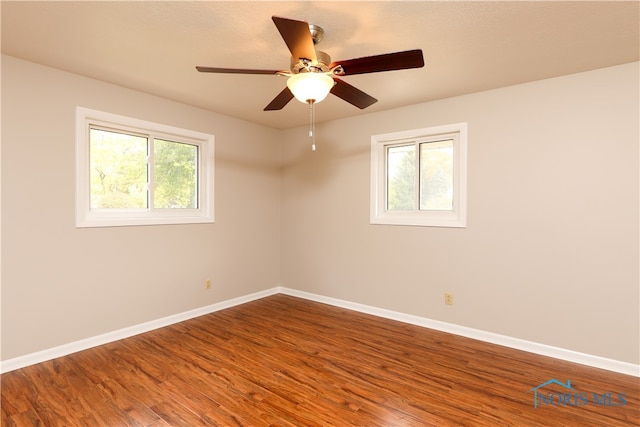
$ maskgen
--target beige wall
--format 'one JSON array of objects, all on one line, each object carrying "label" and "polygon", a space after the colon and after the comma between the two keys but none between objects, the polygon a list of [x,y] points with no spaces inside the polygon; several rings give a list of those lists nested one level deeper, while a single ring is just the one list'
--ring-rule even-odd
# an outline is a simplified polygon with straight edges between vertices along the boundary
[{"label": "beige wall", "polygon": [[[266,289],[280,285],[280,132],[126,89],[4,56],[2,60],[2,360],[12,358]],[[75,229],[74,224],[74,203],[75,109],[76,105],[214,134],[216,145],[216,224]],[[205,291],[205,278],[212,278],[213,289]]]},{"label": "beige wall", "polygon": [[[639,363],[639,306],[638,63],[631,64],[321,124],[317,128],[319,151],[310,153],[305,128],[278,131],[8,57],[2,59],[2,361],[279,285],[632,363]],[[216,138],[216,224],[82,229],[74,228],[74,114],[76,105],[215,134]],[[469,123],[469,213],[467,229],[430,228],[369,225],[369,159],[370,135],[464,121]],[[443,305],[443,292],[453,292],[455,305]],[[215,289],[204,291],[203,281],[211,277]]]},{"label": "beige wall", "polygon": [[[285,131],[283,151],[283,286],[331,297],[415,315],[626,362],[639,364],[639,106],[638,63],[634,63],[352,118],[319,125],[316,130],[319,151],[311,153],[302,128]],[[462,229],[369,225],[370,135],[453,123],[468,122],[469,141],[468,172],[468,228]],[[444,306],[443,292],[454,293],[454,306]]]}]

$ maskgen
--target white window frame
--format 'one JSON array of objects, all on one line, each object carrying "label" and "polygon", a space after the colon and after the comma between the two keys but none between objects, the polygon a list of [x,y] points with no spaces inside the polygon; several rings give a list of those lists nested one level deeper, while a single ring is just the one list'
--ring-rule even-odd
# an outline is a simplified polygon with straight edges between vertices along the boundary
[{"label": "white window frame", "polygon": [[[467,216],[467,123],[452,124],[412,130],[375,135],[371,136],[370,224],[446,227],[466,228]],[[448,211],[422,210],[391,211],[386,209],[387,203],[386,197],[387,191],[387,148],[404,143],[416,143],[417,147],[421,142],[439,141],[445,138],[453,138],[454,166],[453,210]]]},{"label": "white window frame", "polygon": [[[214,155],[215,143],[213,135],[142,120],[77,106],[76,111],[76,228],[168,224],[214,223]],[[91,126],[114,129],[114,131],[131,132],[149,135],[154,138],[190,144],[198,146],[198,172],[197,176],[198,194],[198,209],[90,209],[90,182],[89,131]]]}]

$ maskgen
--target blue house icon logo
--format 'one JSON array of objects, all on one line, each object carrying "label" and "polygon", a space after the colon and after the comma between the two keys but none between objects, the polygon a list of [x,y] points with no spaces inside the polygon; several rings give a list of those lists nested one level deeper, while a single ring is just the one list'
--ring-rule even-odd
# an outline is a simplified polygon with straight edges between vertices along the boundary
[{"label": "blue house icon logo", "polygon": [[569,390],[575,390],[571,387],[571,383],[570,380],[567,380],[566,384],[559,381],[555,379],[551,379],[529,390],[534,392],[534,408],[538,408],[538,391],[543,388],[551,384],[556,384]]}]

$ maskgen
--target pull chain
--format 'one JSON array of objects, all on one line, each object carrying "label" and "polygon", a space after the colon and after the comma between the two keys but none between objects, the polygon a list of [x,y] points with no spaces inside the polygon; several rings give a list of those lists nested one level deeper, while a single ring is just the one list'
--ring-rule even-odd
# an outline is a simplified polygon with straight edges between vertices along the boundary
[{"label": "pull chain", "polygon": [[312,151],[316,151],[315,138],[315,117],[314,104],[315,104],[314,100],[310,100],[308,101],[310,108],[310,119],[309,136],[311,140],[312,146],[311,144]]}]

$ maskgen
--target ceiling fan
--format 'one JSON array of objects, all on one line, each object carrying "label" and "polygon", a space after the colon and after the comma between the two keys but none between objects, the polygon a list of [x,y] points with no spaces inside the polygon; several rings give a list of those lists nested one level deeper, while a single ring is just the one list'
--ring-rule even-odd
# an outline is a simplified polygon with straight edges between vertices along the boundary
[{"label": "ceiling fan", "polygon": [[199,66],[195,67],[199,72],[216,73],[271,75],[284,76],[288,77],[287,86],[265,107],[264,111],[280,110],[294,98],[310,105],[321,101],[330,93],[363,110],[378,100],[337,77],[424,67],[424,61],[422,51],[418,49],[332,62],[330,56],[324,52],[315,49],[315,45],[320,42],[324,35],[324,30],[318,26],[302,21],[273,16],[272,19],[291,53],[290,70],[273,70],[221,68]]}]

